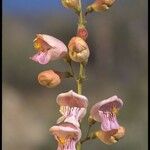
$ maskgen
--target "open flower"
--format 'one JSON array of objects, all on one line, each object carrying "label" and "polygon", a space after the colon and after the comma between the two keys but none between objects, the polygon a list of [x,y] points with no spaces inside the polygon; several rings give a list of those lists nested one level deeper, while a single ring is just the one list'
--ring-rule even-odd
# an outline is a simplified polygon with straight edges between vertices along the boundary
[{"label": "open flower", "polygon": [[70,58],[74,61],[77,62],[87,62],[89,57],[90,53],[87,43],[80,37],[76,37],[78,36],[74,37],[70,40],[70,41],[68,45],[69,53]]},{"label": "open flower", "polygon": [[80,140],[81,136],[81,130],[73,125],[74,124],[68,123],[62,123],[64,124],[60,124],[52,127],[48,130],[54,135],[55,138],[58,142],[58,146],[57,150],[76,150],[76,143]]},{"label": "open flower", "polygon": [[48,70],[44,71],[40,73],[39,72],[38,79],[38,80],[40,84],[49,88],[51,88],[55,87],[61,83],[61,79],[63,78],[63,74],[61,72],[53,70]]},{"label": "open flower", "polygon": [[114,129],[110,131],[108,131],[106,132],[101,130],[96,132],[96,137],[102,141],[104,143],[109,145],[113,144],[117,142],[122,138],[124,137],[125,133],[125,128],[121,126],[117,129]]},{"label": "open flower", "polygon": [[110,6],[111,8],[112,4],[116,1],[114,0],[95,0],[95,2],[94,2],[90,5],[87,7],[87,11],[86,14],[90,12],[94,11],[98,12],[108,10]]},{"label": "open flower", "polygon": [[118,129],[120,127],[117,120],[116,116],[119,110],[123,105],[123,103],[121,99],[119,99],[116,95],[114,96],[113,96],[107,99],[97,103],[91,108],[91,110],[90,114],[92,118],[96,121],[101,122],[101,129],[106,132],[109,131],[113,130],[114,129]]},{"label": "open flower", "polygon": [[88,100],[85,96],[81,95],[78,94],[71,90],[71,91],[64,93],[62,93],[58,95],[56,100],[58,104],[60,107],[60,112],[63,116],[58,119],[57,122],[57,123],[64,122],[68,122],[73,124],[78,127],[80,126],[79,121],[80,123],[83,117],[84,117],[86,113],[86,109],[88,105]]},{"label": "open flower", "polygon": [[46,64],[50,61],[56,60],[64,57],[67,55],[67,48],[63,42],[55,38],[55,37],[44,34],[37,34],[37,36],[33,42],[34,42],[34,46],[37,51],[38,51],[37,54],[36,54],[32,57],[31,58],[32,60],[37,62],[41,64]]}]

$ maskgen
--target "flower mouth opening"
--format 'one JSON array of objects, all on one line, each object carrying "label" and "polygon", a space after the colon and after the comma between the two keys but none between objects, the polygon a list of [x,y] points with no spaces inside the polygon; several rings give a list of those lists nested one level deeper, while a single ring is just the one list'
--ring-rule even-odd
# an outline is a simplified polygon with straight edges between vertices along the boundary
[{"label": "flower mouth opening", "polygon": [[113,106],[111,111],[113,115],[118,116],[119,114],[119,107],[118,109],[115,105]]},{"label": "flower mouth opening", "polygon": [[123,104],[122,100],[116,96],[113,96],[109,98],[105,100],[104,100],[100,103],[99,104],[99,110],[105,112],[109,111],[107,112],[113,112],[111,113],[117,114],[120,109],[122,108]]},{"label": "flower mouth opening", "polygon": [[66,138],[64,137],[56,137],[57,140],[59,144],[63,145],[66,144]]},{"label": "flower mouth opening", "polygon": [[49,50],[51,48],[52,48],[46,41],[45,42],[43,38],[38,36],[38,37],[35,38],[33,42],[33,44],[34,48],[40,52],[41,50],[41,52],[45,52]]},{"label": "flower mouth opening", "polygon": [[99,108],[99,111],[102,111],[107,117],[110,116],[110,117],[117,116],[119,113],[119,108],[115,105],[111,105],[113,106],[108,109],[110,110],[101,110],[101,108]]}]

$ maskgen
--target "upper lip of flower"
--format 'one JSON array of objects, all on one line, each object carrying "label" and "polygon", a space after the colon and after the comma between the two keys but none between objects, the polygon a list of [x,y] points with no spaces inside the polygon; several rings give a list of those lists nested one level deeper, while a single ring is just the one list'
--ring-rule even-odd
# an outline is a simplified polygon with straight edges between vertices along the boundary
[{"label": "upper lip of flower", "polygon": [[118,109],[122,108],[123,104],[123,101],[115,95],[107,99],[101,101],[97,103],[91,108],[91,112],[90,113],[93,119],[99,122],[101,122],[99,115],[99,111],[108,112],[112,112],[113,114],[113,108],[120,110]]},{"label": "upper lip of flower", "polygon": [[71,90],[68,92],[59,94],[56,99],[56,103],[57,101],[58,105],[63,106],[77,107],[81,108],[82,107],[86,108],[88,105],[88,100],[85,96],[81,95],[80,95],[76,93],[72,90]]},{"label": "upper lip of flower", "polygon": [[35,40],[39,38],[48,44],[51,48],[55,48],[57,44],[55,43],[58,42],[58,41],[62,43],[61,41],[52,36],[45,34],[36,34],[37,37],[35,38],[33,42],[37,41]]},{"label": "upper lip of flower", "polygon": [[[33,40],[34,46],[34,47],[40,51],[46,51],[52,48],[54,48],[52,41],[51,44],[46,37],[48,37],[48,35],[42,34],[38,34],[36,35],[37,37]],[[42,45],[45,43],[47,46],[47,48],[42,48]],[[37,41],[40,40],[42,41]]]}]

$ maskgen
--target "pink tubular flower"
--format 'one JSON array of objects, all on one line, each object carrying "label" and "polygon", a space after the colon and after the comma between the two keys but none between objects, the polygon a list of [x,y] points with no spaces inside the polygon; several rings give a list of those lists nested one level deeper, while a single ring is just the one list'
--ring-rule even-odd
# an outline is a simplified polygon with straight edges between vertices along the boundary
[{"label": "pink tubular flower", "polygon": [[48,130],[54,135],[55,138],[58,142],[58,146],[57,150],[76,150],[76,143],[80,140],[81,136],[81,130],[73,125],[74,124],[68,123],[62,123],[64,124],[60,124],[52,127]]},{"label": "pink tubular flower", "polygon": [[36,54],[32,57],[31,58],[32,60],[37,62],[41,64],[46,64],[50,61],[56,60],[64,57],[67,55],[67,48],[63,42],[55,38],[55,37],[44,34],[37,34],[37,36],[33,42],[34,42],[34,47],[38,50],[37,54]]},{"label": "pink tubular flower", "polygon": [[56,100],[58,104],[60,107],[60,112],[63,116],[58,119],[57,122],[57,123],[64,122],[62,121],[72,123],[74,125],[78,127],[80,126],[79,121],[80,123],[83,117],[84,117],[86,113],[86,109],[88,105],[88,100],[85,96],[81,95],[78,94],[71,90],[71,91],[64,93],[62,93],[58,95]]},{"label": "pink tubular flower", "polygon": [[123,103],[121,99],[120,100],[117,96],[113,96],[109,98],[100,102],[96,103],[91,109],[91,110],[90,114],[92,118],[96,121],[101,122],[101,129],[104,131],[109,131],[114,129],[118,129],[120,127],[117,121],[116,115],[121,107],[123,106]]}]

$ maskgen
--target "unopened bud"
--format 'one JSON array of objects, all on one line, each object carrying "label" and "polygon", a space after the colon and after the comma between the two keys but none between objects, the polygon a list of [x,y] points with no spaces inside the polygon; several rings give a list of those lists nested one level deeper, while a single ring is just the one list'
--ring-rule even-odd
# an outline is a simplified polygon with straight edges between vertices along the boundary
[{"label": "unopened bud", "polygon": [[70,58],[74,61],[77,62],[87,62],[89,57],[90,53],[87,43],[81,38],[76,36],[77,37],[73,37],[70,41],[68,45],[69,53]]},{"label": "unopened bud", "polygon": [[61,83],[61,79],[63,75],[61,74],[63,73],[56,71],[52,70],[49,70],[41,72],[38,76],[38,81],[40,84],[49,88],[51,88],[55,87]]},{"label": "unopened bud", "polygon": [[88,32],[86,28],[84,27],[86,26],[79,26],[77,32],[77,36],[83,38],[81,39],[86,40],[88,36]]},{"label": "unopened bud", "polygon": [[100,130],[102,131],[98,131],[95,133],[98,139],[99,139],[104,143],[109,145],[113,144],[117,142],[122,138],[124,137],[125,133],[125,128],[120,126],[119,129],[114,129],[110,131],[107,131],[107,132]]},{"label": "unopened bud", "polygon": [[98,12],[105,11],[109,9],[115,1],[116,0],[96,0],[96,1],[87,7],[87,9],[86,14],[87,14],[93,11]]},{"label": "unopened bud", "polygon": [[79,0],[61,0],[62,3],[64,7],[73,9],[77,12],[79,12]]}]

